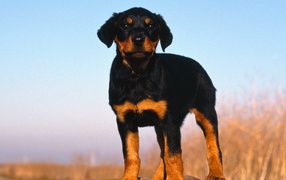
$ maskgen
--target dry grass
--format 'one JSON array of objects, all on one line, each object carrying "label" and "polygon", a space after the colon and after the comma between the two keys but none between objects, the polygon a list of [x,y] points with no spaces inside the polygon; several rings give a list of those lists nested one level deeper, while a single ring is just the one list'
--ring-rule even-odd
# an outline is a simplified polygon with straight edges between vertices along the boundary
[{"label": "dry grass", "polygon": [[[286,179],[286,95],[280,91],[274,93],[264,92],[260,94],[255,93],[250,95],[242,102],[236,101],[232,104],[233,100],[226,100],[227,104],[219,108],[220,126],[220,133],[221,147],[223,152],[224,168],[226,178],[234,180],[248,179],[259,180],[279,180]],[[201,178],[205,177],[208,173],[207,164],[205,157],[206,149],[203,143],[203,135],[199,133],[193,134],[184,139],[184,147],[185,151],[184,156],[185,172]],[[244,93],[241,97],[245,97]]]},{"label": "dry grass", "polygon": [[[122,175],[124,170],[122,166],[112,165],[101,165],[97,166],[79,165],[69,165],[46,163],[28,163],[26,164],[10,164],[0,165],[0,177],[6,177],[10,179],[25,180],[55,180],[88,179],[119,179]],[[145,176],[149,174],[150,170],[143,167],[141,170],[140,175]]]},{"label": "dry grass", "polygon": [[105,178],[117,178],[121,176],[123,169],[122,167],[114,166],[104,166],[94,167],[79,165],[62,165],[58,164],[40,163],[30,163],[28,164],[9,164],[0,166],[0,173],[2,176],[14,179],[29,180],[64,180],[79,179],[100,178],[98,179]]},{"label": "dry grass", "polygon": [[[231,98],[227,99],[218,107],[218,111],[220,122],[220,137],[224,163],[224,169],[227,180],[253,179],[258,180],[279,180],[286,179],[286,94],[281,91],[262,92],[262,93],[244,93],[240,96],[245,98],[243,101]],[[0,175],[26,180],[26,179],[33,180],[39,179],[43,180],[82,179],[96,178],[98,179],[105,178],[109,179],[121,177],[123,171],[123,167],[113,166],[99,166],[93,167],[81,165],[72,165],[68,166],[64,165],[46,164],[11,164],[0,166]],[[183,139],[183,153],[185,173],[203,179],[208,173],[206,157],[206,149],[202,132],[200,131],[194,131],[190,129]],[[155,170],[157,163],[159,153],[157,148],[149,151],[145,158],[141,172],[141,176],[150,176]]]},{"label": "dry grass", "polygon": [[259,94],[252,94],[245,103],[244,101],[241,105],[233,106],[234,112],[229,112],[227,117],[224,120],[224,127],[222,128],[221,135],[223,133],[222,142],[224,153],[225,169],[228,179],[246,179],[269,180],[286,179],[286,100],[286,96],[280,90],[275,93],[266,92]]}]

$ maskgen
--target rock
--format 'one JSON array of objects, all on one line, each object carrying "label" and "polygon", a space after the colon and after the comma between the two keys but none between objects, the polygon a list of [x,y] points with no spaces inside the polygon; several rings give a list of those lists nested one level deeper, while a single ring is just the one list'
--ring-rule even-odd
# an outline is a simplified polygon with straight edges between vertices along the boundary
[{"label": "rock", "polygon": [[[190,176],[186,175],[185,177],[184,175],[184,180],[199,180],[199,179],[192,176]],[[137,180],[149,180],[149,178],[140,178]]]},{"label": "rock", "polygon": [[[186,175],[185,177],[184,175],[184,180],[199,180],[201,179],[195,178],[196,177]],[[151,180],[148,178],[138,178],[138,180]],[[104,180],[102,179],[93,179],[95,180]],[[120,179],[112,179],[115,180],[122,180]],[[92,179],[88,179],[91,180],[92,180]],[[106,178],[105,180],[107,180]]]}]

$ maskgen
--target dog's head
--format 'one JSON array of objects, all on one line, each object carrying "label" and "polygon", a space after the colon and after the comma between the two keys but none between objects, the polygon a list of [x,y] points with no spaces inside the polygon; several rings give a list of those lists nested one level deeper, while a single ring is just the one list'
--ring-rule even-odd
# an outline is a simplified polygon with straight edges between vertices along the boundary
[{"label": "dog's head", "polygon": [[155,51],[157,45],[160,39],[161,46],[163,51],[171,44],[172,40],[172,35],[166,23],[161,16],[153,13],[143,8],[133,8],[120,13],[114,13],[112,17],[106,21],[106,23],[99,29],[98,34],[99,39],[105,44],[110,47],[115,39],[117,45],[117,49],[124,60],[132,64],[132,62],[136,61],[145,61],[150,59],[153,55]]}]

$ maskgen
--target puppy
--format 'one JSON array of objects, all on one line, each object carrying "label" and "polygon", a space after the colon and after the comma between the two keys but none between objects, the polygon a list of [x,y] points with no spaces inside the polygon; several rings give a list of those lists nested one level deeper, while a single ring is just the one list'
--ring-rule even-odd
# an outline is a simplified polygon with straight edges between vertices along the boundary
[{"label": "puppy", "polygon": [[140,167],[140,160],[138,154],[139,146],[138,127],[150,126],[154,126],[161,152],[161,159],[157,170],[151,180],[183,180],[183,169],[180,128],[187,113],[194,113],[196,118],[197,123],[203,131],[206,140],[209,169],[207,180],[221,180],[225,179],[223,174],[222,157],[219,145],[217,121],[217,117],[215,109],[215,89],[210,78],[200,64],[192,59],[178,55],[168,54],[159,54],[155,52],[157,46],[160,40],[161,47],[163,51],[172,43],[172,35],[168,26],[162,17],[147,10],[142,8],[132,8],[128,10],[120,13],[114,13],[98,31],[98,38],[109,48],[115,40],[117,54],[113,61],[110,74],[109,95],[109,102],[112,109],[116,115],[118,128],[122,141],[125,169],[122,180],[137,180]]}]

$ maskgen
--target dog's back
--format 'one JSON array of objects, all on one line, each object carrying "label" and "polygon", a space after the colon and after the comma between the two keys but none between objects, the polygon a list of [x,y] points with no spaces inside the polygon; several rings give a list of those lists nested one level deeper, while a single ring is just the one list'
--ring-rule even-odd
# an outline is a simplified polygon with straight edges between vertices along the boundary
[{"label": "dog's back", "polygon": [[[201,104],[208,98],[209,103],[214,106],[215,102],[215,89],[210,78],[207,73],[200,64],[196,61],[190,58],[178,55],[170,54],[157,54],[158,57],[164,68],[166,78],[166,82],[169,86],[166,88],[170,91],[166,98],[170,97],[174,98],[173,102],[178,110],[182,110],[186,112],[190,109],[195,108]],[[204,97],[207,93],[208,97]]]}]

